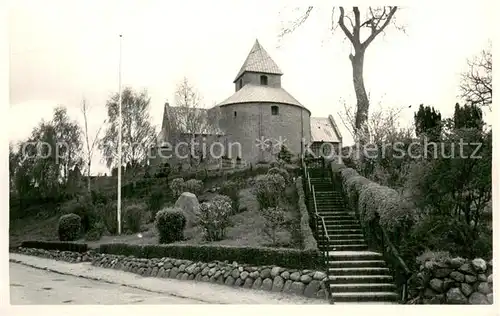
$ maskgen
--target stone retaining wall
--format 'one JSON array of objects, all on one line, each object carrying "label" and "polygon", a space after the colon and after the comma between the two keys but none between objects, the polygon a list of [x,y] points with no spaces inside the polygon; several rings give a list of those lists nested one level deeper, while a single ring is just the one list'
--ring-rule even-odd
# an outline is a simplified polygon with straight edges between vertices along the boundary
[{"label": "stone retaining wall", "polygon": [[327,294],[325,286],[326,274],[320,271],[291,269],[274,266],[256,266],[218,261],[212,262],[196,262],[170,258],[148,259],[96,253],[91,251],[83,254],[70,252],[50,251],[38,249],[19,248],[16,252],[29,255],[37,256],[74,263],[83,262],[91,262],[93,266],[116,269],[137,274],[147,277],[172,278],[183,280],[191,280],[215,283],[238,287],[276,292],[281,292],[314,298],[327,299]]},{"label": "stone retaining wall", "polygon": [[431,260],[425,261],[420,267],[420,271],[413,277],[412,292],[413,302],[419,304],[493,304],[493,287],[492,260],[488,263],[482,259],[467,260],[459,257],[456,258],[437,261]]}]

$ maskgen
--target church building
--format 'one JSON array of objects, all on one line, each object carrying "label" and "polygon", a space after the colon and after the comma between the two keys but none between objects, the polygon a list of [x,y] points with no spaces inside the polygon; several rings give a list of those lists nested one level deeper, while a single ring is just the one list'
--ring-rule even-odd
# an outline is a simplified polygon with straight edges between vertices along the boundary
[{"label": "church building", "polygon": [[[286,146],[292,153],[297,158],[306,151],[307,146],[317,155],[330,155],[331,149],[338,153],[341,147],[342,139],[340,132],[332,116],[324,117],[312,117],[309,109],[302,104],[283,88],[282,81],[283,72],[257,40],[233,81],[235,93],[211,109],[195,109],[199,113],[203,113],[213,128],[201,131],[182,131],[182,137],[172,137],[171,128],[172,118],[170,114],[180,109],[166,105],[164,113],[162,129],[158,137],[159,144],[158,153],[163,149],[162,143],[169,143],[171,148],[180,139],[187,141],[193,137],[205,143],[208,149],[213,142],[219,142],[225,145],[225,157],[231,159],[254,164],[261,162],[269,163],[276,159],[276,154],[282,145]],[[152,164],[157,165],[168,161],[170,165],[182,163],[177,156],[167,159],[153,159]],[[210,161],[210,156],[204,158]]]}]

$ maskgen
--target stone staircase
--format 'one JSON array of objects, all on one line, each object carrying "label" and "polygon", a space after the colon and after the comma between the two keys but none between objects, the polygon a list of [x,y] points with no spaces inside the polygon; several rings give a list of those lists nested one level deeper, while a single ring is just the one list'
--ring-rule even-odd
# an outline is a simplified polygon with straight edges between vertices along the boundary
[{"label": "stone staircase", "polygon": [[[330,176],[323,174],[323,169],[308,169],[311,184],[314,188],[317,212],[324,220],[330,242],[329,246],[322,228],[322,222],[318,217],[318,246],[321,251],[326,251],[328,255],[328,272],[330,280],[330,290],[334,303],[355,302],[378,303],[395,303],[399,298],[391,273],[384,260],[382,254],[370,251],[364,237],[362,229],[358,219],[346,210],[340,190],[335,188]],[[308,192],[308,199],[309,207],[314,211],[312,192]]]}]

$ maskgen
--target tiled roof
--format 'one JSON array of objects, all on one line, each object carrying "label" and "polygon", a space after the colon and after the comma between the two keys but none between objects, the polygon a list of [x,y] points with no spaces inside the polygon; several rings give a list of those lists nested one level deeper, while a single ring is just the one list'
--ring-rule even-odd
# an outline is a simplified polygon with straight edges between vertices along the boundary
[{"label": "tiled roof", "polygon": [[327,117],[310,117],[311,133],[311,142],[341,142],[341,137],[337,132],[333,122]]},{"label": "tiled roof", "polygon": [[221,106],[232,104],[242,103],[257,102],[267,102],[287,104],[295,105],[300,107],[305,108],[303,105],[284,89],[280,87],[263,86],[261,85],[248,84],[244,86],[230,97],[219,104]]},{"label": "tiled roof", "polygon": [[[167,140],[169,136],[169,131],[166,129],[171,128],[170,123],[168,128],[165,123],[168,122],[169,115],[166,111],[170,111],[170,115],[177,118],[178,122],[177,127],[181,129],[180,132],[183,133],[205,134],[220,135],[225,135],[218,125],[217,111],[217,107],[211,108],[210,109],[204,108],[182,108],[173,106],[169,106],[165,107],[164,114],[164,118],[162,128],[157,136],[157,141],[161,142]],[[185,123],[187,112],[195,113],[195,117],[199,117],[199,118],[207,121],[209,125],[204,127],[208,127],[209,131],[196,130],[194,131],[188,131]]]},{"label": "tiled roof", "polygon": [[257,39],[235,79],[234,82],[246,71],[253,72],[258,72],[272,74],[283,75],[283,74],[277,65],[272,59],[265,49],[261,46]]}]

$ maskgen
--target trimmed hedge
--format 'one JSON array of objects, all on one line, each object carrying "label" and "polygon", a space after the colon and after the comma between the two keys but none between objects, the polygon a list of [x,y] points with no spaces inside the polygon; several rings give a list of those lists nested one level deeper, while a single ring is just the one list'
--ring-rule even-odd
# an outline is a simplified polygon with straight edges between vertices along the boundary
[{"label": "trimmed hedge", "polygon": [[416,215],[416,210],[412,207],[411,203],[396,191],[388,187],[380,185],[366,178],[359,175],[356,170],[349,168],[337,168],[336,171],[339,172],[342,180],[344,194],[347,196],[350,208],[356,212],[363,223],[368,223],[373,220],[378,219],[380,225],[389,232],[394,232],[402,229],[405,230],[414,222]]},{"label": "trimmed hedge", "polygon": [[208,245],[185,245],[177,244],[155,245],[134,245],[119,243],[112,243],[110,244],[101,244],[97,251],[101,253],[118,255],[131,256],[142,258],[162,258],[166,257],[196,261],[210,262],[213,261],[225,261],[259,265],[271,265],[302,269],[307,268],[313,268],[321,266],[320,254],[318,251],[310,250],[309,251],[283,248],[279,249],[260,247],[259,248],[249,247],[218,246]]},{"label": "trimmed hedge", "polygon": [[25,248],[32,248],[48,250],[52,250],[67,251],[83,253],[88,251],[88,245],[85,243],[60,242],[57,241],[23,241],[20,247]]},{"label": "trimmed hedge", "polygon": [[318,250],[318,246],[310,226],[310,219],[307,208],[305,202],[305,195],[302,182],[302,177],[298,177],[296,180],[296,184],[297,192],[299,197],[298,206],[300,214],[300,228],[303,241],[303,246],[305,251],[312,250]]}]

